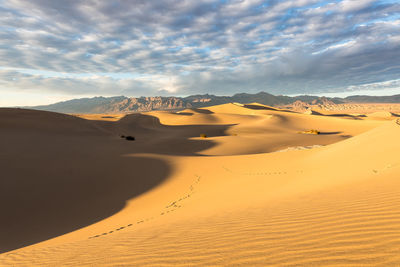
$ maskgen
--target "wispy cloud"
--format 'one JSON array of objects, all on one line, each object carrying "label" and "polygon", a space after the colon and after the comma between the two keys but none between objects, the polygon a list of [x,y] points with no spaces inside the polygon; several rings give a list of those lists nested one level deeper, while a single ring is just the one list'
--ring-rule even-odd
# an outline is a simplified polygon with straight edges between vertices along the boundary
[{"label": "wispy cloud", "polygon": [[227,0],[179,1],[175,0],[153,1],[89,1],[73,0],[69,1],[45,0],[32,1],[14,0],[0,0],[0,93],[9,90],[41,90],[45,93],[59,93],[74,95],[94,94],[115,95],[153,95],[161,92],[181,95],[206,92],[225,94],[247,91],[253,92],[264,90],[278,94],[317,93],[345,90],[349,87],[398,79],[400,72],[400,4],[395,1],[363,0],[322,1],[312,0],[263,1],[259,0]]}]

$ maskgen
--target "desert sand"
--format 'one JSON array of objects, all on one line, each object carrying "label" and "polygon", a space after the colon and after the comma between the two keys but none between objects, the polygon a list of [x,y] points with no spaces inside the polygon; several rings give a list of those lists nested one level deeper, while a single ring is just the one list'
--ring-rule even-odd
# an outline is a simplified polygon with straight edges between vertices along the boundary
[{"label": "desert sand", "polygon": [[[303,114],[253,103],[246,105],[232,103],[207,108],[176,111],[159,111],[126,115],[70,115],[22,109],[0,109],[0,230],[0,266],[220,266],[400,266],[400,118],[395,113],[378,113],[367,116],[344,114]],[[317,130],[321,134],[304,134],[311,129]],[[121,135],[135,137],[134,141],[125,140]]]}]

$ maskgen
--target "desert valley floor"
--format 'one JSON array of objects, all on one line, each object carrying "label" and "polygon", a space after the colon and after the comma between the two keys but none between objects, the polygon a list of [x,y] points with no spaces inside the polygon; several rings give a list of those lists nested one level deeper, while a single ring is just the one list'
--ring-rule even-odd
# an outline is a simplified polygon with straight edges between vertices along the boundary
[{"label": "desert valley floor", "polygon": [[[303,114],[257,104],[241,105],[232,103],[211,107],[178,111],[158,111],[125,115],[70,115],[40,111],[6,108],[0,110],[0,266],[220,266],[400,266],[400,115],[386,111],[367,114]],[[136,137],[134,141],[128,141],[120,135]],[[320,134],[306,134],[311,129],[319,130]]]}]

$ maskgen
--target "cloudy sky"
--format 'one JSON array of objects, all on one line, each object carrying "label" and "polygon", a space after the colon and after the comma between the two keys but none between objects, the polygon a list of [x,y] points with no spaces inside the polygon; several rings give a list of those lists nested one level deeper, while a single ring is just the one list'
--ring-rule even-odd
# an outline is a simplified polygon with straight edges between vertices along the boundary
[{"label": "cloudy sky", "polygon": [[0,106],[31,105],[55,102],[60,100],[97,95],[109,96],[116,95],[136,96],[167,95],[185,96],[191,94],[210,93],[220,95],[230,95],[240,92],[252,93],[262,91],[278,94],[288,94],[347,95],[357,93],[379,95],[400,93],[400,3],[396,0],[231,0],[109,0],[0,0]]}]

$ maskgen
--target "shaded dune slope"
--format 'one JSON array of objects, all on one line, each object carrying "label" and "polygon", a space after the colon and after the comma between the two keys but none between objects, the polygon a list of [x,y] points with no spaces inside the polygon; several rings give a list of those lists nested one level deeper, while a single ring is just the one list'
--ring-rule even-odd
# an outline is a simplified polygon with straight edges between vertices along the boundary
[{"label": "shaded dune slope", "polygon": [[[177,126],[170,127],[161,125],[158,119],[150,116],[136,115],[128,116],[117,122],[101,122],[89,121],[67,115],[41,111],[0,109],[0,124],[2,128],[0,135],[0,167],[1,171],[0,188],[0,205],[2,213],[0,243],[0,251],[3,252],[39,242],[83,227],[110,216],[123,208],[126,201],[147,191],[160,183],[170,175],[171,170],[168,164],[160,159],[131,156],[140,153],[164,153],[186,155],[194,155],[197,151],[212,147],[213,142],[205,140],[187,140],[193,134],[199,136],[195,126]],[[120,132],[137,134],[138,142],[129,142],[116,135]],[[227,126],[215,126],[205,127],[214,135],[223,134]],[[178,149],[170,150],[177,141],[182,146]]]}]

